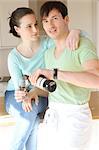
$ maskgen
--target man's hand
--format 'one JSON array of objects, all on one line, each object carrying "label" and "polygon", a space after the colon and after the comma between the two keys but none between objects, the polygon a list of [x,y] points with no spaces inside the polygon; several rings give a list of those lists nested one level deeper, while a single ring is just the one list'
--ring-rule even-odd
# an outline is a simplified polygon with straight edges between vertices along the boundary
[{"label": "man's hand", "polygon": [[30,81],[32,85],[36,86],[36,84],[37,80],[40,75],[44,75],[47,79],[53,79],[53,70],[45,69],[40,69],[36,70],[33,74],[29,76],[29,81]]}]

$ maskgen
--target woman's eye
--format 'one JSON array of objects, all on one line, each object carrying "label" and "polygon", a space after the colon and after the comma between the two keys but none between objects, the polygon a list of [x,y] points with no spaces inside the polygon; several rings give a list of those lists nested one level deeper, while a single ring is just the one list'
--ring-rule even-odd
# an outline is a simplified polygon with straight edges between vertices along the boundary
[{"label": "woman's eye", "polygon": [[28,24],[27,28],[31,28],[33,26],[29,25]]},{"label": "woman's eye", "polygon": [[31,28],[33,26],[30,25],[27,27]]}]

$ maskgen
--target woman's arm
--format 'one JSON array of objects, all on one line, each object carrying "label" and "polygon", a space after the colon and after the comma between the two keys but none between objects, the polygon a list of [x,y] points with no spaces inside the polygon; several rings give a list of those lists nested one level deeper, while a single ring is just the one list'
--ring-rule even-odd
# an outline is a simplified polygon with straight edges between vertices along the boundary
[{"label": "woman's arm", "polygon": [[75,50],[79,47],[80,35],[81,31],[78,29],[72,29],[69,33],[67,38],[66,39],[66,48],[70,49],[71,50]]},{"label": "woman's arm", "polygon": [[48,96],[48,92],[44,90],[37,88],[33,89],[28,93],[28,95],[32,100],[34,98],[35,100],[35,96],[42,96],[47,97]]},{"label": "woman's arm", "polygon": [[8,68],[11,78],[11,79],[13,83],[14,88],[15,90],[19,90],[19,85],[20,87],[21,82],[23,79],[23,77],[20,65],[21,64],[19,60],[15,54],[14,52],[13,54],[13,50],[9,53],[8,58]]},{"label": "woman's arm", "polygon": [[39,88],[35,88],[29,91],[29,92],[17,90],[15,92],[15,97],[18,102],[23,101],[24,101],[24,99],[26,96],[31,99],[36,100],[36,99],[38,96],[42,96],[47,97],[48,96],[48,92],[40,89]]},{"label": "woman's arm", "polygon": [[48,96],[48,92],[42,90],[38,88],[34,88],[36,89],[32,89],[32,90],[28,92],[24,91],[18,91],[20,90],[15,91],[15,97],[17,101],[18,102],[22,102],[22,106],[25,112],[29,112],[32,111],[32,106],[31,102],[34,101],[35,101],[35,103],[37,106],[39,101],[38,96],[42,96],[47,97]]},{"label": "woman's arm", "polygon": [[84,37],[89,39],[92,40],[90,36],[89,37],[88,33],[80,29],[74,29],[70,30],[70,32],[66,40],[66,47],[71,50],[76,50],[79,46],[80,37]]}]

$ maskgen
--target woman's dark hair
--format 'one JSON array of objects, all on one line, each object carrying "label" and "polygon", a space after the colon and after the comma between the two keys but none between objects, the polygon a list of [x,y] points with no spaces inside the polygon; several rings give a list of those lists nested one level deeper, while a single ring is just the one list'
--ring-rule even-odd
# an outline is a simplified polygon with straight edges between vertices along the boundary
[{"label": "woman's dark hair", "polygon": [[61,14],[63,18],[68,15],[68,9],[67,8],[62,2],[58,1],[49,1],[45,2],[41,7],[40,12],[41,20],[43,16],[44,17],[45,16],[46,17],[50,14],[48,13],[54,9],[57,9]]},{"label": "woman's dark hair", "polygon": [[31,14],[35,15],[33,14],[35,14],[33,10],[29,8],[23,7],[19,7],[21,8],[18,8],[12,12],[11,16],[8,18],[10,19],[9,22],[10,29],[9,33],[12,33],[14,36],[19,37],[21,36],[19,35],[18,34],[15,30],[14,27],[15,26],[19,27],[20,25],[20,19],[26,15]]}]

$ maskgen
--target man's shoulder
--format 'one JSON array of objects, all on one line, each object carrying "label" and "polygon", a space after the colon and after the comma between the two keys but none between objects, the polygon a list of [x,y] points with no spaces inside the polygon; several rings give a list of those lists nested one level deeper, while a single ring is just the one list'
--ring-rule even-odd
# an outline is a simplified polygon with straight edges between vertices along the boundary
[{"label": "man's shoulder", "polygon": [[96,49],[95,46],[91,40],[85,37],[81,37],[80,40],[79,47],[77,51],[75,52],[79,57],[80,61],[83,62],[87,60],[93,59],[97,59]]},{"label": "man's shoulder", "polygon": [[82,46],[90,47],[94,47],[95,49],[95,45],[94,44],[89,38],[85,37],[80,37],[80,41],[79,44],[80,48]]},{"label": "man's shoulder", "polygon": [[74,51],[75,56],[76,55],[79,55],[79,57],[86,57],[86,56],[90,57],[97,58],[96,49],[96,48],[93,42],[89,39],[85,37],[81,37],[80,40],[78,49]]}]

